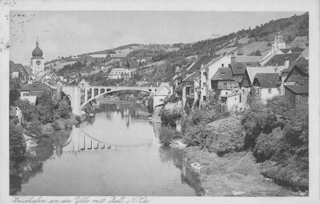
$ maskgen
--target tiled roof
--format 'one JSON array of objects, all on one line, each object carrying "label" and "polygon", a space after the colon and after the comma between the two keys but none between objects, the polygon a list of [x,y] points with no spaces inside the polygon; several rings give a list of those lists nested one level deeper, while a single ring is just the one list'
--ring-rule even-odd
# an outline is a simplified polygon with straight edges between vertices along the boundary
[{"label": "tiled roof", "polygon": [[250,62],[260,62],[261,59],[262,61],[263,56],[248,56],[240,55],[236,55],[235,57],[235,61],[238,62],[245,62],[243,63]]},{"label": "tiled roof", "polygon": [[[293,68],[295,66],[299,67],[300,69],[304,69],[304,68],[309,66],[309,61],[307,60],[303,57],[299,57],[299,58],[290,64],[289,67],[283,70],[282,69],[282,73],[289,73]],[[308,73],[308,70],[304,70],[307,71]]]},{"label": "tiled roof", "polygon": [[233,76],[232,71],[230,67],[225,67],[227,68],[219,68],[217,72],[215,74],[211,79],[212,80],[218,80],[216,81],[223,80],[232,80],[233,78]]},{"label": "tiled roof", "polygon": [[28,74],[28,73],[25,69],[25,67],[21,64],[16,64],[11,62],[10,65],[10,70],[13,72],[19,72],[23,74]]},{"label": "tiled roof", "polygon": [[269,61],[264,65],[267,66],[274,66],[278,65],[279,66],[283,66],[284,64],[285,58],[288,58],[289,60],[289,64],[291,64],[293,62],[300,56],[301,52],[294,52],[296,53],[279,54],[274,55],[271,59],[267,60]]},{"label": "tiled roof", "polygon": [[246,68],[249,78],[250,82],[252,83],[256,74],[259,73],[276,73],[275,69],[272,67],[248,67]]},{"label": "tiled roof", "polygon": [[21,89],[23,91],[51,91],[51,90],[48,85],[45,84],[40,82],[35,82],[35,83],[27,85],[28,86],[22,86]]},{"label": "tiled roof", "polygon": [[205,69],[218,61],[224,57],[228,57],[226,56],[221,56],[214,58],[214,59],[205,65],[201,70]]},{"label": "tiled roof", "polygon": [[195,72],[189,76],[184,79],[183,81],[193,81],[199,78],[199,72],[197,71]]},{"label": "tiled roof", "polygon": [[245,69],[246,67],[244,63],[236,62],[232,62],[231,65],[232,71],[234,75],[243,75],[245,71]]},{"label": "tiled roof", "polygon": [[286,48],[284,49],[280,49],[284,54],[289,52],[291,49],[290,48]]},{"label": "tiled roof", "polygon": [[308,94],[308,88],[307,86],[291,85],[285,85],[285,89],[286,88],[297,94]]},{"label": "tiled roof", "polygon": [[202,65],[205,65],[209,63],[213,58],[212,56],[208,56],[206,55],[202,57],[191,67],[190,68],[187,72],[187,73],[191,73],[200,69]]},{"label": "tiled roof", "polygon": [[279,86],[280,84],[281,86],[281,79],[279,74],[277,73],[257,73],[255,76],[253,83],[255,85],[260,85],[262,87],[270,88]]}]

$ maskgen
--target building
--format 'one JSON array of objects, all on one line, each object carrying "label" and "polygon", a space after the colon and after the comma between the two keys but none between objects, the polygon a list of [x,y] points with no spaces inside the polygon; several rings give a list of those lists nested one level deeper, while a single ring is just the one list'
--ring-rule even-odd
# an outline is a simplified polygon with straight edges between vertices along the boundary
[{"label": "building", "polygon": [[252,85],[256,92],[258,97],[259,97],[262,102],[262,103],[266,103],[268,99],[270,99],[274,97],[275,96],[280,95],[282,94],[281,89],[281,83],[282,85],[281,77],[279,73],[256,73]]},{"label": "building", "polygon": [[210,90],[212,90],[211,80],[212,78],[218,70],[220,68],[228,67],[231,66],[231,55],[224,55],[226,56],[221,56],[214,59],[208,63],[200,69],[200,104],[202,101],[206,101],[206,99],[209,94]]},{"label": "building", "polygon": [[278,73],[275,68],[271,67],[246,67],[242,80],[240,83],[241,91],[241,105],[242,107],[246,107],[248,101],[247,100],[252,88],[254,79],[257,73]]},{"label": "building", "polygon": [[306,59],[302,57],[294,63],[291,70],[284,81],[285,92],[285,96],[289,99],[290,103],[294,105],[295,106],[306,106],[308,103],[308,94],[309,80],[308,82],[309,76],[309,68],[308,61]]},{"label": "building", "polygon": [[195,107],[196,103],[199,101],[200,91],[200,85],[199,81],[200,75],[199,77],[199,72],[194,72],[194,73],[184,79],[182,83],[182,104],[184,108],[187,104],[190,108]]},{"label": "building", "polygon": [[131,71],[130,69],[122,68],[113,68],[109,74],[108,78],[113,79],[127,79],[131,77]]},{"label": "building", "polygon": [[45,83],[39,82],[33,82],[35,83],[24,86],[21,87],[20,98],[22,100],[27,100],[32,104],[36,104],[38,99],[40,99],[41,100],[44,95],[46,93],[50,95],[51,98],[53,94],[53,89],[52,89],[47,85]]},{"label": "building", "polygon": [[289,50],[291,49],[286,49],[286,44],[284,40],[283,39],[282,35],[278,32],[275,37],[272,46],[271,50],[262,58],[260,62],[261,66],[265,66],[266,62],[272,57],[277,54],[283,54],[291,51]]},{"label": "building", "polygon": [[40,49],[38,40],[37,38],[36,44],[36,48],[33,50],[32,55],[30,66],[32,70],[33,76],[35,81],[38,81],[40,79],[45,75],[44,64],[43,51]]},{"label": "building", "polygon": [[11,60],[9,66],[11,78],[18,78],[18,77],[22,79],[23,80],[27,81],[29,77],[29,73],[26,67],[25,67],[21,64],[16,64],[13,62]]},{"label": "building", "polygon": [[169,83],[161,83],[154,96],[154,99],[153,103],[154,107],[156,107],[164,104],[166,102],[164,101],[166,97],[171,95],[172,93],[171,87],[170,87]]},{"label": "building", "polygon": [[285,94],[286,98],[290,101],[291,104],[297,107],[304,107],[308,105],[308,86],[290,85],[285,85]]}]

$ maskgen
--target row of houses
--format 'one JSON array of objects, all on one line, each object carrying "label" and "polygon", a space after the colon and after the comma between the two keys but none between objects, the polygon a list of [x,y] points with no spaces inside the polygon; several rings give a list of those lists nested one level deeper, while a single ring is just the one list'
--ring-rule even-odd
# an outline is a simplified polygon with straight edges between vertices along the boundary
[{"label": "row of houses", "polygon": [[213,97],[220,101],[223,107],[228,110],[236,109],[240,110],[247,107],[249,94],[255,92],[257,96],[263,103],[275,96],[279,95],[283,95],[287,96],[291,103],[298,106],[308,104],[308,70],[309,66],[308,59],[308,47],[302,52],[292,52],[291,49],[285,48],[285,43],[279,33],[277,33],[273,46],[269,53],[265,57],[257,56],[236,56],[232,54],[222,55],[218,57],[209,56],[202,56],[199,60],[192,64],[183,71],[178,68],[176,70],[176,74],[173,78],[173,82],[175,86],[175,91],[182,96],[182,102],[183,106],[195,107],[200,105],[210,97]]}]

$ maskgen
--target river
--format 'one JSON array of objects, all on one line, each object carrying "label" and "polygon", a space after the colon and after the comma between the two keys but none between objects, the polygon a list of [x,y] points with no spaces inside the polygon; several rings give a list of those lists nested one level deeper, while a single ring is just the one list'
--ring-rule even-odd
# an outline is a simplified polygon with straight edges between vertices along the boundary
[{"label": "river", "polygon": [[122,195],[129,196],[193,196],[200,195],[202,190],[198,175],[183,166],[181,153],[176,150],[162,147],[159,142],[160,124],[147,121],[148,114],[145,108],[137,104],[101,104],[95,116],[68,132],[64,139],[52,139],[47,142],[41,142],[42,151],[36,151],[37,156],[24,163],[21,188],[17,195],[60,196],[118,196]]}]

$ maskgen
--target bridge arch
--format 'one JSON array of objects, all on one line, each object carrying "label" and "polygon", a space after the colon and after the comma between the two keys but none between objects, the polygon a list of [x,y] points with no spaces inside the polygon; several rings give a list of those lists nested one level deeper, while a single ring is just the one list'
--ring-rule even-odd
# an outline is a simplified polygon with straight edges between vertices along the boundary
[{"label": "bridge arch", "polygon": [[[150,93],[150,95],[154,95],[158,87],[115,87],[117,88],[109,87],[81,87],[79,88],[84,88],[85,92],[91,89],[91,94],[92,94],[90,99],[86,100],[86,97],[80,108],[81,110],[89,103],[95,99],[96,99],[106,94],[119,91],[140,91]],[[94,90],[97,89],[98,89],[98,94],[96,95],[94,94]],[[106,91],[101,92],[101,90],[103,90],[105,89]]]}]

